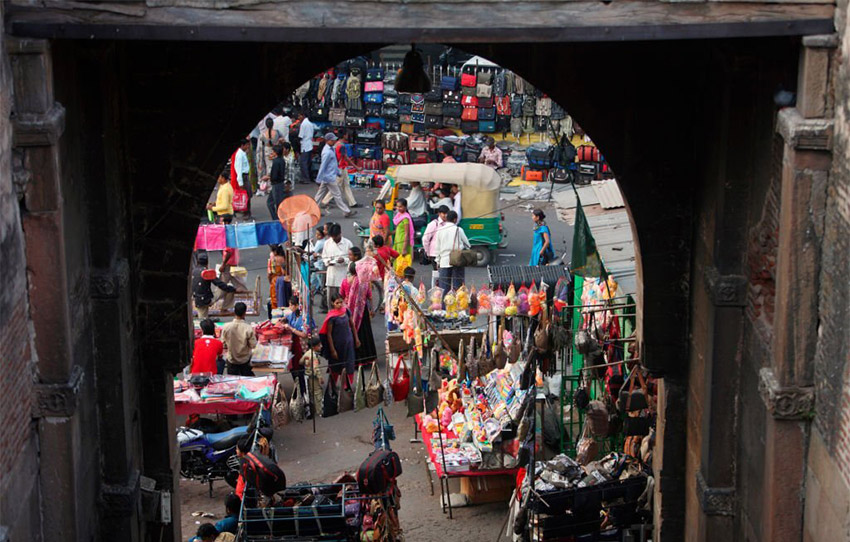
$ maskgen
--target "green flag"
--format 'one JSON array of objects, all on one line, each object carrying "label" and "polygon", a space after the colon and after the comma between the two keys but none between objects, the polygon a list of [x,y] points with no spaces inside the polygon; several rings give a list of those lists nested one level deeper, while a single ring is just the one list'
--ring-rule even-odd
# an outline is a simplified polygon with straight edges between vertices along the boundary
[{"label": "green flag", "polygon": [[576,216],[573,241],[571,269],[574,274],[584,277],[592,277],[607,278],[607,272],[602,261],[581,204],[578,194],[576,194]]}]

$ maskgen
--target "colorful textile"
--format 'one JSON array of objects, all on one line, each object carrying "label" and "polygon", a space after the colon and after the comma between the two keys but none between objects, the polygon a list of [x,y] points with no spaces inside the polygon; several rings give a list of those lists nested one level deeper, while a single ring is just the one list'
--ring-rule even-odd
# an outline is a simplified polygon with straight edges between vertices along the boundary
[{"label": "colorful textile", "polygon": [[409,213],[396,213],[393,218],[393,222],[395,226],[395,230],[393,248],[402,255],[412,254],[414,235],[413,221]]},{"label": "colorful textile", "polygon": [[226,229],[224,225],[203,225],[199,226],[196,237],[195,246],[196,249],[212,250],[224,250],[226,247]]},{"label": "colorful textile", "polygon": [[350,294],[347,300],[348,307],[352,315],[352,319],[355,329],[359,329],[363,316],[367,300],[371,297],[371,282],[379,277],[378,269],[376,260],[370,256],[367,256],[356,262],[356,273],[353,277],[349,277],[350,282]]},{"label": "colorful textile", "polygon": [[[272,222],[261,222],[255,224],[257,241],[257,246],[277,244],[283,244],[289,239],[286,231],[281,223],[277,221]],[[249,248],[247,247],[239,247],[242,248]]]}]

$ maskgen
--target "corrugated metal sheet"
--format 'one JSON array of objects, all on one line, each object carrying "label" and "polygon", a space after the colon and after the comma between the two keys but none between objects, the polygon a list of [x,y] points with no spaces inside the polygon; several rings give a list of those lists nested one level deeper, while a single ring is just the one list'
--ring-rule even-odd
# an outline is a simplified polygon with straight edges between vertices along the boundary
[{"label": "corrugated metal sheet", "polygon": [[636,290],[635,246],[633,240],[629,216],[625,209],[621,209],[600,215],[587,217],[589,225],[599,251],[607,270],[617,281],[624,293],[634,294]]},{"label": "corrugated metal sheet", "polygon": [[595,181],[591,183],[592,188],[600,204],[603,209],[611,209],[625,207],[625,202],[615,179],[601,181]]}]

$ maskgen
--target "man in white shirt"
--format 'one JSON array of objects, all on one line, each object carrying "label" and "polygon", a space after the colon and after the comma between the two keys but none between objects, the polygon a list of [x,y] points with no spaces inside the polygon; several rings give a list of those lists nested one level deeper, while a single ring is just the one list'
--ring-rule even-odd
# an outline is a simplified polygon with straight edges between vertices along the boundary
[{"label": "man in white shirt", "polygon": [[312,179],[310,168],[313,148],[313,139],[315,131],[315,127],[302,111],[298,116],[298,120],[300,123],[299,133],[298,134],[300,142],[300,151],[299,162],[301,173],[301,184],[308,184]]},{"label": "man in white shirt", "polygon": [[450,263],[450,255],[453,250],[460,250],[469,249],[471,245],[464,231],[457,225],[458,217],[456,211],[449,211],[446,217],[446,224],[438,230],[435,236],[434,248],[439,268],[439,285],[447,293],[451,288],[458,289],[465,281],[465,269],[461,267],[452,267]]},{"label": "man in white shirt", "polygon": [[349,259],[349,251],[353,245],[348,239],[342,237],[341,232],[341,226],[338,224],[332,224],[329,229],[329,237],[325,242],[322,252],[322,260],[327,267],[326,282],[326,293],[325,300],[330,299],[334,293],[338,293],[341,285],[347,274]]},{"label": "man in white shirt", "polygon": [[452,198],[453,204],[453,209],[457,214],[457,219],[458,225],[462,219],[462,214],[461,195],[458,185],[450,185],[450,193]]},{"label": "man in white shirt", "polygon": [[250,149],[251,145],[250,141],[246,139],[242,139],[234,158],[234,166],[237,178],[237,183],[239,187],[246,191],[248,195],[247,217],[251,217],[251,206],[252,188],[250,178],[250,167],[247,154]]},{"label": "man in white shirt", "polygon": [[427,220],[427,202],[419,182],[411,182],[411,189],[409,195],[405,198],[407,202],[407,209],[413,220],[413,225],[416,230],[425,224]]},{"label": "man in white shirt", "polygon": [[273,128],[279,132],[286,142],[289,140],[289,133],[292,122],[291,117],[285,113],[281,110],[277,110],[273,122]]}]

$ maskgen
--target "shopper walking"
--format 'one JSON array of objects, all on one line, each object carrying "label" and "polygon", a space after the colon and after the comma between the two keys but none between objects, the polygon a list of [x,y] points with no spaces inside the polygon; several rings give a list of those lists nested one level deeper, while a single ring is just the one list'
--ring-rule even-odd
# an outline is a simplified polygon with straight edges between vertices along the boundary
[{"label": "shopper walking", "polygon": [[372,287],[372,281],[377,280],[379,276],[377,262],[371,255],[359,257],[359,247],[352,247],[352,255],[355,259],[355,275],[350,279],[350,289],[347,299],[347,305],[351,316],[353,327],[356,331],[357,342],[355,355],[357,366],[371,365],[377,358],[377,352],[371,325],[371,319],[374,315],[371,311]]},{"label": "shopper walking", "polygon": [[434,242],[437,231],[443,227],[447,221],[447,216],[449,212],[449,208],[445,205],[441,205],[437,210],[437,217],[429,223],[423,235],[423,249],[427,257],[436,265],[436,247]]},{"label": "shopper walking", "polygon": [[251,366],[251,361],[253,350],[257,343],[256,337],[252,326],[244,320],[247,310],[245,303],[239,302],[234,305],[234,319],[223,327],[221,335],[222,340],[227,349],[227,375],[254,376]]},{"label": "shopper walking", "polygon": [[262,178],[270,175],[274,150],[275,147],[281,143],[282,134],[274,128],[274,119],[270,117],[265,119],[265,126],[259,136],[257,146],[256,160],[258,172],[258,177]]},{"label": "shopper walking", "polygon": [[[345,147],[348,140],[348,133],[342,132],[338,137],[339,139],[334,148],[340,172],[337,181],[340,191],[351,209],[360,205],[355,198],[351,189],[348,173],[352,171],[361,171],[361,169],[351,162],[346,152]],[[332,199],[332,195],[328,193],[321,202],[320,207],[325,208],[329,205]]]},{"label": "shopper walking", "polygon": [[399,257],[395,260],[394,268],[396,275],[401,276],[405,268],[412,264],[412,258],[413,246],[415,239],[413,220],[408,212],[407,200],[403,198],[399,198],[396,202],[395,213],[393,217],[394,231],[393,249],[399,253]]},{"label": "shopper walking", "polygon": [[287,167],[284,155],[290,152],[290,147],[288,143],[283,143],[275,146],[272,150],[272,159],[269,174],[264,179],[270,182],[271,187],[271,191],[267,199],[267,204],[272,221],[278,221],[278,216],[277,210],[280,204],[286,198],[285,184],[287,180]]},{"label": "shopper walking", "polygon": [[336,154],[334,150],[334,146],[338,140],[335,134],[328,132],[324,137],[326,143],[321,155],[321,165],[316,180],[319,185],[319,189],[315,197],[317,203],[322,202],[326,194],[330,194],[336,202],[337,207],[342,210],[346,218],[356,215],[356,211],[350,209],[344,199],[339,188],[338,179],[340,173]]},{"label": "shopper walking", "polygon": [[[249,219],[251,215],[251,207],[252,187],[250,177],[250,166],[248,153],[251,148],[250,140],[242,139],[236,152],[233,158],[233,172],[235,177],[235,183],[234,190],[239,188],[247,192],[247,206],[246,215]],[[232,177],[231,183],[233,186],[234,180]]]},{"label": "shopper walking", "polygon": [[315,126],[302,111],[298,116],[298,121],[300,124],[298,135],[300,146],[299,164],[301,173],[301,179],[298,183],[307,184],[312,180],[311,165],[313,146],[313,141],[315,130]]},{"label": "shopper walking", "polygon": [[552,245],[550,228],[545,224],[545,213],[540,209],[535,209],[532,214],[534,224],[533,237],[533,245],[529,265],[532,266],[544,265],[550,262],[554,257],[554,251]]},{"label": "shopper walking", "polygon": [[469,249],[470,244],[464,231],[457,226],[458,218],[456,211],[448,211],[446,219],[446,224],[436,232],[435,251],[438,259],[439,273],[438,281],[441,288],[445,291],[458,288],[464,283],[466,270],[462,267],[452,266],[450,262],[451,251]]},{"label": "shopper walking", "polygon": [[351,315],[339,293],[335,292],[330,297],[331,307],[319,332],[325,355],[329,361],[332,378],[336,380],[344,368],[348,376],[349,384],[353,382],[355,367],[355,349],[360,346],[356,331],[351,320]]}]

